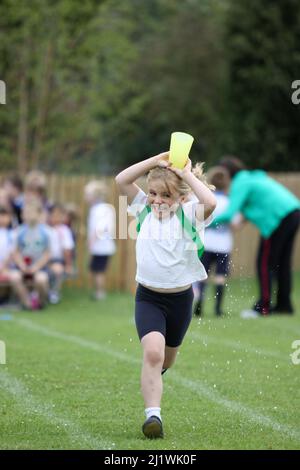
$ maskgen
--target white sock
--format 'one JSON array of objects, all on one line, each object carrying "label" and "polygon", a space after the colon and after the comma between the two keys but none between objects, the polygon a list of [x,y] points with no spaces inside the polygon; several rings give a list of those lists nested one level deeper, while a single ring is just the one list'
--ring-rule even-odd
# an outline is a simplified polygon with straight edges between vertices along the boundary
[{"label": "white sock", "polygon": [[150,408],[146,408],[145,411],[146,417],[147,419],[152,416],[156,416],[157,417],[161,420],[161,408],[159,407],[148,407]]}]

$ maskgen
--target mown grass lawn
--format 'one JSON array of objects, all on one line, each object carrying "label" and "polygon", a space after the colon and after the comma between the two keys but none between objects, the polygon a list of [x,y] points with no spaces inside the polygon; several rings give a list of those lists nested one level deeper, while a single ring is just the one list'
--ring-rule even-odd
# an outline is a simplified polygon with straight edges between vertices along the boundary
[{"label": "mown grass lawn", "polygon": [[212,311],[212,291],[208,291],[208,300],[204,317],[200,321],[194,318],[174,368],[164,376],[164,394],[162,408],[165,436],[163,440],[147,441],[140,432],[144,419],[143,404],[139,386],[141,352],[133,321],[134,299],[130,294],[112,293],[101,304],[91,301],[87,292],[69,288],[65,290],[63,302],[38,313],[0,311],[0,339],[6,343],[7,363],[0,366],[0,449],[136,449],[157,450],[244,449],[300,449],[300,365],[294,365],[291,359],[293,341],[300,340],[300,275],[296,275],[294,292],[295,316],[279,315],[253,320],[243,320],[239,318],[240,309],[251,306],[255,296],[255,286],[252,280],[231,281],[226,296],[226,314],[223,319],[214,318]]}]

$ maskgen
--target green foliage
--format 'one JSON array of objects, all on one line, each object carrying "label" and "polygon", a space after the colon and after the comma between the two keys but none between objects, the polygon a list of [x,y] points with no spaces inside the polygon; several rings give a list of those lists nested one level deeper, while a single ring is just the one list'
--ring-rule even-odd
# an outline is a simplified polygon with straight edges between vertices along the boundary
[{"label": "green foliage", "polygon": [[227,16],[227,46],[229,67],[228,94],[228,112],[229,116],[226,151],[240,155],[248,164],[274,170],[284,171],[289,170],[299,170],[300,122],[300,107],[293,104],[291,100],[292,91],[291,86],[294,80],[299,79],[300,61],[300,14],[299,3],[295,0],[282,0],[275,2],[268,0],[239,1],[231,0]]},{"label": "green foliage", "polygon": [[90,0],[80,3],[68,0],[53,1],[47,0],[27,2],[9,0],[3,0],[0,7],[0,54],[2,70],[1,74],[7,85],[7,105],[0,108],[0,120],[4,127],[2,132],[5,137],[1,150],[1,166],[9,157],[11,169],[18,164],[19,168],[25,170],[34,165],[52,169],[57,167],[58,163],[70,159],[78,147],[86,145],[89,140],[89,126],[86,117],[89,113],[84,84],[87,79],[89,71],[89,64],[93,50],[90,43],[91,37],[91,23],[98,8],[99,2],[95,0]]},{"label": "green foliage", "polygon": [[[118,100],[114,101],[117,91],[103,93],[108,103],[107,110],[112,115],[108,119],[108,130],[105,140],[105,153],[111,155],[114,161],[127,163],[136,161],[168,148],[171,131],[180,130],[192,133],[195,137],[192,158],[212,158],[220,127],[221,95],[224,62],[222,56],[220,17],[218,10],[214,8],[215,2],[211,2],[211,7],[205,8],[207,2],[178,2],[155,1],[142,3],[136,13],[130,12],[134,35],[140,40],[132,51],[133,60],[127,61],[125,68],[122,61],[118,63],[117,69],[121,71],[122,89],[124,96],[123,104],[119,106]],[[116,55],[118,44],[113,44],[111,40],[110,58],[106,66],[110,68]],[[120,25],[115,23],[113,35],[120,34]],[[157,7],[151,9],[151,14],[146,12],[150,2]],[[119,21],[124,25],[124,15],[119,15]],[[142,24],[144,30],[135,29]],[[126,50],[128,55],[129,43]]]},{"label": "green foliage", "polygon": [[112,173],[129,164],[168,148],[171,131],[180,130],[193,134],[195,138],[191,158],[214,164],[222,153],[235,153],[254,166],[262,166],[270,170],[292,170],[298,168],[299,126],[300,107],[291,103],[291,82],[299,78],[300,52],[300,13],[296,0],[274,2],[255,0],[251,2],[232,0],[182,0],[177,2],[166,0],[85,0],[34,0],[27,2],[20,0],[1,0],[0,7],[0,77],[7,85],[7,105],[0,107],[1,139],[0,170],[18,167],[21,172],[36,166],[48,171]]},{"label": "green foliage", "polygon": [[35,165],[50,170],[58,168],[63,171],[95,171],[110,172],[121,166],[167,148],[171,131],[181,129],[193,133],[196,139],[195,154],[196,158],[212,154],[218,131],[220,102],[219,97],[222,72],[222,63],[217,2],[197,2],[190,0],[171,2],[164,0],[133,1],[120,2],[116,0],[77,2],[71,0],[26,2],[5,0],[1,8],[1,33],[0,56],[4,71],[3,78],[8,86],[8,105],[0,109],[2,132],[1,166],[18,166],[25,169]]}]

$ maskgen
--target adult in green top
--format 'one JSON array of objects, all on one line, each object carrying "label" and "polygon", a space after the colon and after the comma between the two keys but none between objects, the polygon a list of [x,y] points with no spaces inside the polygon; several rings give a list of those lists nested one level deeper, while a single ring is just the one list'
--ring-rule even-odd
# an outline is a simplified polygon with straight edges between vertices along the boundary
[{"label": "adult in green top", "polygon": [[[220,160],[220,165],[226,168],[229,173],[231,180],[229,196],[229,204],[225,212],[215,218],[214,225],[230,223],[237,213],[241,213],[245,219],[253,223],[258,229],[261,235],[257,258],[257,270],[260,292],[260,296],[252,309],[242,312],[243,317],[254,317],[260,314],[265,315],[271,312],[293,313],[293,308],[291,302],[291,263],[293,246],[300,220],[300,200],[282,185],[270,177],[262,170],[248,171],[242,161],[234,157],[225,157]],[[271,307],[271,284],[274,276],[277,280],[277,300],[275,306]]]}]

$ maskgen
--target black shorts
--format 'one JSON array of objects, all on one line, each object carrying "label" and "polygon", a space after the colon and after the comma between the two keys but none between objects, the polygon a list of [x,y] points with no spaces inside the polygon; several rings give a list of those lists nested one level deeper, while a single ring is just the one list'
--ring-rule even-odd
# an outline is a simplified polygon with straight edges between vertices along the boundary
[{"label": "black shorts", "polygon": [[166,345],[170,347],[178,347],[182,342],[192,318],[193,291],[192,286],[185,291],[173,293],[163,293],[155,292],[139,284],[136,292],[135,315],[136,326],[140,340],[147,334],[153,331],[158,331],[165,337]]},{"label": "black shorts", "polygon": [[49,265],[51,266],[53,264],[60,264],[64,266],[65,266],[65,260],[61,258],[52,258],[51,260],[50,258]]},{"label": "black shorts", "polygon": [[91,272],[94,273],[101,273],[106,271],[109,258],[110,258],[110,256],[102,255],[92,255],[91,258],[89,267]]},{"label": "black shorts", "polygon": [[212,264],[216,264],[215,274],[217,275],[221,275],[225,276],[229,274],[229,265],[230,257],[229,253],[217,253],[213,252],[205,251],[202,256],[201,261],[204,267],[208,274],[211,272],[211,266]]}]

